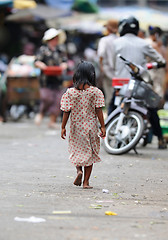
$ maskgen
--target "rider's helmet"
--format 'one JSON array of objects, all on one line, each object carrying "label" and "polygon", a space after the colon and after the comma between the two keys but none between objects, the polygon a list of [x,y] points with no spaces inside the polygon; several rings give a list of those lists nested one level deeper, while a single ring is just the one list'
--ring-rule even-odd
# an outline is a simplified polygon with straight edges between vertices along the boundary
[{"label": "rider's helmet", "polygon": [[136,18],[131,16],[131,17],[124,19],[123,19],[119,22],[119,26],[118,31],[120,35],[121,36],[125,35],[127,33],[132,33],[136,35],[138,34],[139,28],[139,22]]}]

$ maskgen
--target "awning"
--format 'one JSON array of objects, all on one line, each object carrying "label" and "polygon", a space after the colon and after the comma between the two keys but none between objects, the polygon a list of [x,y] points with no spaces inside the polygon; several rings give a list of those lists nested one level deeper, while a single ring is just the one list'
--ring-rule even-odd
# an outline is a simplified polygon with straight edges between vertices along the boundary
[{"label": "awning", "polygon": [[0,0],[0,8],[3,7],[13,7],[13,0]]},{"label": "awning", "polygon": [[14,0],[13,3],[13,7],[17,9],[34,8],[37,6],[37,5],[35,1],[33,0]]},{"label": "awning", "polygon": [[97,20],[97,14],[89,14],[83,13],[73,12],[71,16],[62,18],[58,18],[57,20],[53,19],[48,19],[46,22],[49,27],[59,28],[57,27],[59,27],[65,30],[70,31],[77,31],[82,33],[91,34],[101,34],[103,30],[103,26],[100,21],[99,23]]},{"label": "awning", "polygon": [[36,22],[41,20],[45,20],[54,18],[54,19],[59,17],[68,16],[72,13],[69,11],[56,8],[47,6],[42,4],[38,4],[35,8],[31,8],[21,9],[14,13],[6,17],[5,21],[10,21],[22,23],[23,22]]},{"label": "awning", "polygon": [[58,0],[60,1],[56,0],[45,0],[46,4],[52,7],[53,7],[66,10],[70,10],[74,2],[74,0]]},{"label": "awning", "polygon": [[167,29],[168,31],[168,23],[167,25],[168,19],[168,12],[165,12],[147,7],[140,7],[132,6],[129,6],[125,7],[121,7],[105,8],[101,8],[98,14],[100,20],[105,22],[109,19],[112,18],[120,20],[126,17],[133,16],[137,18],[139,21],[141,29],[142,27],[145,31],[147,29],[149,25],[157,26],[161,28],[166,31]]},{"label": "awning", "polygon": [[36,7],[37,5],[35,1],[33,0],[0,0],[0,8],[3,7],[12,7],[16,9],[32,8]]}]

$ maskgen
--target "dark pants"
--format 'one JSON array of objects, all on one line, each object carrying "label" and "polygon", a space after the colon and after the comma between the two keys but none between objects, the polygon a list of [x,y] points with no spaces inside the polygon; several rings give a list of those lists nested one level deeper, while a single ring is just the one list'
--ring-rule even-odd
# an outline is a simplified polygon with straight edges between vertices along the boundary
[{"label": "dark pants", "polygon": [[158,117],[157,110],[159,110],[155,108],[151,108],[147,110],[149,110],[149,120],[152,126],[152,128],[153,134],[157,136],[159,138],[157,139],[162,139],[163,137],[162,130],[160,124],[159,115]]},{"label": "dark pants", "polygon": [[7,104],[6,93],[4,92],[0,92],[0,115],[3,119],[4,122],[6,122],[6,116]]},{"label": "dark pants", "polygon": [[116,106],[114,105],[116,93],[116,91],[114,90],[111,100],[109,104],[108,113],[109,116],[111,112],[115,110]]}]

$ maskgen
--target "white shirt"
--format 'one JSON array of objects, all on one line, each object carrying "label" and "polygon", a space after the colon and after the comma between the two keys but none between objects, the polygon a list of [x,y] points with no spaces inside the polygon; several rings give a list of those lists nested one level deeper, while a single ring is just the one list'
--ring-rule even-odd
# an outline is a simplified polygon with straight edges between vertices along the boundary
[{"label": "white shirt", "polygon": [[121,37],[120,37],[114,41],[113,62],[110,67],[113,67],[115,71],[115,77],[124,78],[130,78],[130,74],[122,60],[116,55],[121,54],[123,57],[137,65],[144,66],[147,62],[147,57],[150,57],[153,61],[165,63],[165,61],[163,57],[153,48],[152,47],[147,41],[136,36],[134,34],[128,33]]},{"label": "white shirt", "polygon": [[98,45],[97,53],[99,58],[102,57],[103,59],[103,66],[104,72],[107,77],[111,79],[114,77],[114,72],[112,59],[113,53],[113,43],[114,41],[117,37],[117,35],[112,33],[112,34],[109,35],[101,38]]}]

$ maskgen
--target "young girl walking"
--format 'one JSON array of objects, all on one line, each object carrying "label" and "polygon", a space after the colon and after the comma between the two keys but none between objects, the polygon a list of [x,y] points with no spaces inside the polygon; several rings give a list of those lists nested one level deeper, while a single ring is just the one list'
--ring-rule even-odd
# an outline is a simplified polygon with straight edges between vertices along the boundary
[{"label": "young girl walking", "polygon": [[[61,136],[64,140],[66,136],[66,126],[69,116],[71,116],[70,128],[69,141],[69,145],[70,159],[73,165],[76,166],[77,172],[77,176],[74,182],[74,185],[81,186],[82,182],[83,170],[82,168],[84,167],[84,173],[83,188],[88,189],[92,188],[89,184],[90,175],[92,171],[93,163],[100,162],[101,160],[98,154],[100,149],[100,137],[104,138],[106,134],[102,109],[104,105],[104,97],[102,91],[96,87],[95,70],[92,64],[83,60],[81,63],[79,63],[74,74],[73,79],[74,87],[68,89],[62,97],[61,102],[61,109],[63,113]],[[100,123],[100,129],[99,131],[97,117]]]}]

